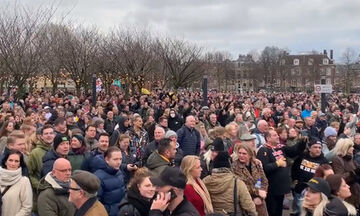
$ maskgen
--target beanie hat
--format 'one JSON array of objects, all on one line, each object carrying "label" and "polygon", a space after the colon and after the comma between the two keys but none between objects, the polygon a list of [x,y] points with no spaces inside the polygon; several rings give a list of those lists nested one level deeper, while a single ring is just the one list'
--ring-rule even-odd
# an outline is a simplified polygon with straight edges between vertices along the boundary
[{"label": "beanie hat", "polygon": [[217,151],[221,152],[219,151],[224,151],[224,147],[223,140],[220,138],[216,138],[213,142],[211,147],[211,151]]},{"label": "beanie hat", "polygon": [[59,133],[55,136],[54,140],[53,149],[56,150],[60,144],[61,143],[65,141],[70,141],[68,136],[67,136],[63,134]]},{"label": "beanie hat", "polygon": [[318,139],[314,137],[311,137],[308,143],[308,147],[310,148],[311,146],[315,144],[319,144],[322,145],[321,141]]},{"label": "beanie hat", "polygon": [[229,162],[230,157],[228,153],[225,151],[220,151],[216,157],[215,156],[214,164],[214,168],[220,168],[224,167],[226,168],[230,168],[230,160]]},{"label": "beanie hat", "polygon": [[326,181],[329,183],[331,191],[331,194],[335,195],[339,190],[342,182],[342,176],[338,174],[333,174],[335,175],[331,175],[327,176]]},{"label": "beanie hat", "polygon": [[90,194],[95,196],[100,186],[100,182],[98,178],[93,174],[89,172],[82,170],[76,170],[72,176],[71,179],[76,182],[77,185],[83,190]]},{"label": "beanie hat", "polygon": [[336,132],[335,128],[328,126],[330,127],[327,127],[324,131],[324,135],[325,139],[330,136],[337,136],[337,132]]},{"label": "beanie hat", "polygon": [[165,135],[165,138],[169,138],[173,136],[176,136],[177,138],[177,133],[176,132],[172,130],[168,130]]},{"label": "beanie hat", "polygon": [[81,134],[75,134],[71,137],[74,138],[75,137],[82,145],[83,147],[85,145],[84,138]]}]

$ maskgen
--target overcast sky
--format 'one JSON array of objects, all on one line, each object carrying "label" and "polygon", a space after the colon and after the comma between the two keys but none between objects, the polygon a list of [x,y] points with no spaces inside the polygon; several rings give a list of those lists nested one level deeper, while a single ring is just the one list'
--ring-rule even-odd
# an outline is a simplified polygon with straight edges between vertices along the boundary
[{"label": "overcast sky", "polygon": [[[261,50],[266,46],[276,46],[289,49],[293,55],[312,50],[334,49],[334,55],[338,61],[346,47],[354,48],[359,54],[360,48],[360,0],[127,0],[62,0],[58,10],[59,14],[71,11],[67,18],[86,25],[95,25],[105,32],[111,28],[120,25],[145,27],[157,33],[185,39],[201,44],[208,50],[229,51],[235,57],[239,54],[245,54],[252,50]],[[21,3],[30,4],[34,7],[47,4],[52,0],[16,0]],[[10,0],[0,0],[0,2],[13,2]]]}]

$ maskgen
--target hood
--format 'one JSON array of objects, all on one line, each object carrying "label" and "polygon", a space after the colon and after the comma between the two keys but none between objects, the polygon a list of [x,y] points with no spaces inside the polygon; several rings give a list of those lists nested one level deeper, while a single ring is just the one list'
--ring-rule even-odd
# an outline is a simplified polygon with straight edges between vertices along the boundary
[{"label": "hood", "polygon": [[47,145],[41,140],[36,143],[36,147],[39,148],[43,149],[47,151],[52,147],[48,145]]},{"label": "hood", "polygon": [[206,181],[206,186],[210,194],[215,195],[223,196],[224,192],[228,190],[231,187],[233,187],[234,177],[234,176],[230,171],[229,169],[222,169],[225,172],[218,172],[216,171],[221,169],[218,169],[213,169],[211,176],[206,177],[204,180],[205,183]]},{"label": "hood", "polygon": [[54,161],[59,158],[60,158],[56,152],[52,149],[48,151],[47,151],[42,160],[43,160],[43,164],[44,163],[48,161]]},{"label": "hood", "polygon": [[159,154],[157,151],[154,151],[149,157],[147,161],[146,166],[150,169],[156,169],[158,167],[166,165],[169,165],[169,162],[165,161]]},{"label": "hood", "polygon": [[51,172],[44,177],[40,180],[38,188],[38,194],[42,191],[43,191],[49,188],[53,188],[56,194],[67,194],[68,192],[68,190],[57,183],[53,177],[51,176]]},{"label": "hood", "polygon": [[128,128],[129,127],[125,127],[124,124],[125,120],[126,120],[128,119],[124,117],[120,117],[118,121],[118,130],[123,133],[125,133]]}]

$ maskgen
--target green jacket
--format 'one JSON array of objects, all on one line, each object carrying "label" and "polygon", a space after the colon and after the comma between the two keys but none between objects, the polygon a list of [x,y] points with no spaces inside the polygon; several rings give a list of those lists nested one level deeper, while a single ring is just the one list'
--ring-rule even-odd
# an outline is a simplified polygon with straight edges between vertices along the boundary
[{"label": "green jacket", "polygon": [[29,172],[29,176],[32,186],[34,189],[38,188],[40,177],[41,179],[41,171],[43,164],[42,160],[45,153],[52,147],[48,145],[47,145],[41,140],[36,144],[36,148],[32,150],[28,158],[27,163],[27,167]]},{"label": "green jacket", "polygon": [[70,202],[68,201],[69,197],[69,192],[58,184],[51,175],[49,172],[45,177],[40,180],[38,190],[39,195],[38,196],[38,216],[73,216],[76,210],[75,206]]},{"label": "green jacket", "polygon": [[82,154],[76,154],[72,151],[70,151],[67,158],[70,162],[72,168],[72,172],[74,172],[76,170],[80,170],[82,166],[84,160],[88,159],[90,157],[90,153],[88,152],[86,152]]},{"label": "green jacket", "polygon": [[154,176],[159,176],[162,171],[168,166],[171,166],[171,163],[167,161],[163,158],[160,155],[157,151],[154,151],[149,157],[146,163],[146,167],[152,172]]}]

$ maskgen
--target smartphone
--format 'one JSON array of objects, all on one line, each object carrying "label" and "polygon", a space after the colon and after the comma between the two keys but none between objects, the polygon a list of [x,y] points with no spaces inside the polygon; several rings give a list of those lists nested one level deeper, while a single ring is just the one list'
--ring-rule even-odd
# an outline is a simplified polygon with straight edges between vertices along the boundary
[{"label": "smartphone", "polygon": [[306,137],[308,136],[308,131],[306,130],[301,130],[300,132],[301,136]]}]

